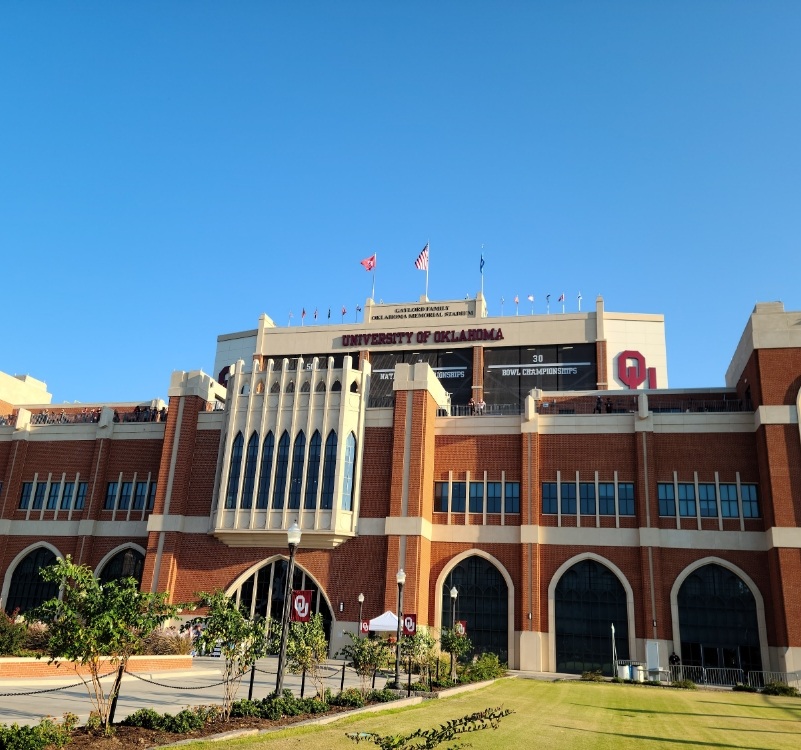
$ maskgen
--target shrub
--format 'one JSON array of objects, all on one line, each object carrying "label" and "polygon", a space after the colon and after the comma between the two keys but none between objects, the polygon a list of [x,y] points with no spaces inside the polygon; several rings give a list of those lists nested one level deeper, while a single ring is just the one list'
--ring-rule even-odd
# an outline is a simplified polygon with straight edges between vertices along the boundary
[{"label": "shrub", "polygon": [[193,646],[191,638],[188,633],[182,633],[178,630],[174,628],[156,629],[143,640],[143,653],[150,655],[187,655],[191,653]]},{"label": "shrub", "polygon": [[44,748],[61,748],[70,741],[70,735],[77,723],[77,715],[66,713],[61,723],[51,717],[43,718],[38,725],[26,726],[20,726],[16,723],[10,726],[0,724],[0,749],[5,750],[44,750]]},{"label": "shrub", "polygon": [[386,689],[379,690],[374,690],[369,693],[368,699],[372,701],[381,703],[394,701],[400,698],[398,694],[391,690]]},{"label": "shrub", "polygon": [[360,690],[355,688],[349,688],[340,692],[337,696],[333,697],[330,701],[332,705],[356,708],[362,708],[365,704],[364,696]]},{"label": "shrub", "polygon": [[596,670],[594,671],[586,671],[582,672],[580,680],[584,681],[599,682],[603,682],[604,679],[601,670]]},{"label": "shrub", "polygon": [[697,689],[696,683],[691,680],[687,679],[680,680],[674,681],[670,683],[670,687],[681,689],[693,690]]},{"label": "shrub", "polygon": [[500,663],[498,656],[493,653],[486,653],[481,655],[465,667],[461,676],[461,681],[466,682],[475,682],[495,679],[502,677],[506,674],[506,666]]},{"label": "shrub", "polygon": [[755,693],[759,692],[758,688],[749,685],[738,683],[733,686],[732,690],[735,692],[742,692]]},{"label": "shrub", "polygon": [[765,685],[761,692],[766,695],[790,697],[797,697],[801,696],[799,692],[796,688],[781,682],[772,682]]},{"label": "shrub", "polygon": [[26,629],[24,624],[16,622],[16,617],[17,611],[9,615],[0,610],[0,654],[5,655],[16,655],[19,650],[23,647],[25,639]]},{"label": "shrub", "polygon": [[261,717],[262,713],[262,706],[260,702],[246,699],[241,699],[233,702],[231,709],[231,717]]},{"label": "shrub", "polygon": [[122,725],[150,729],[157,729],[161,720],[161,715],[153,709],[147,708],[142,708],[134,712],[121,722]]},{"label": "shrub", "polygon": [[44,623],[38,622],[32,622],[27,624],[23,648],[28,651],[38,653],[46,650],[50,634],[48,628]]},{"label": "shrub", "polygon": [[193,708],[186,708],[174,715],[168,713],[160,714],[155,710],[147,708],[139,709],[129,716],[121,723],[126,726],[130,726],[179,734],[185,733],[202,728],[206,724],[219,716],[219,710],[215,707],[198,706]]},{"label": "shrub", "polygon": [[615,683],[620,684],[624,683],[624,679],[617,675],[611,679],[611,682]]}]

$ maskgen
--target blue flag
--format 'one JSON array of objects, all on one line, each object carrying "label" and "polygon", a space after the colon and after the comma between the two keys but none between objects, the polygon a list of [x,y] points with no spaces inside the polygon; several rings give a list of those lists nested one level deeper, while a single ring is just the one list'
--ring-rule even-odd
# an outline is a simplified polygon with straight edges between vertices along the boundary
[{"label": "blue flag", "polygon": [[483,252],[481,255],[480,262],[480,273],[483,274],[483,270],[485,263],[483,256]]}]

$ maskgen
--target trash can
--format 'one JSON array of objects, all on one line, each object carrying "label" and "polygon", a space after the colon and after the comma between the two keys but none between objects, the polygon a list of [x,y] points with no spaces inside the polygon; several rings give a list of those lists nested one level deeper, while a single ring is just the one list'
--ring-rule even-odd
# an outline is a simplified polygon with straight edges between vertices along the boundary
[{"label": "trash can", "polygon": [[645,666],[640,665],[632,666],[633,670],[635,671],[634,678],[635,682],[641,683],[645,681],[645,673],[646,671]]},{"label": "trash can", "polygon": [[617,674],[619,678],[625,680],[630,678],[630,670],[628,664],[618,663],[617,670]]}]

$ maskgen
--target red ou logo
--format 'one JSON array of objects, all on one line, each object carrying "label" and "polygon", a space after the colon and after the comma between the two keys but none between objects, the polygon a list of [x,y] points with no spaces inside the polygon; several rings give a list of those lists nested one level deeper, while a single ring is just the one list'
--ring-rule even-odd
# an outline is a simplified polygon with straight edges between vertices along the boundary
[{"label": "red ou logo", "polygon": [[620,381],[630,389],[636,389],[647,379],[647,387],[653,389],[657,388],[657,381],[655,367],[646,368],[645,358],[639,351],[629,350],[621,352],[618,356],[618,377]]}]

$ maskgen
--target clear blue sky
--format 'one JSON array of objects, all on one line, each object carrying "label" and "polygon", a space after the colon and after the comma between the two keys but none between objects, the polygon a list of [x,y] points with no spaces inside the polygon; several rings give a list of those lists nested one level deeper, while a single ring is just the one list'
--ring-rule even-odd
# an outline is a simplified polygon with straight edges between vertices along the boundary
[{"label": "clear blue sky", "polygon": [[600,292],[608,310],[665,314],[671,387],[719,386],[754,302],[781,299],[787,309],[801,309],[801,2],[656,2],[468,2],[7,2],[0,4],[0,254],[5,272],[0,370],[43,378],[58,401],[145,400],[165,394],[172,369],[211,369],[217,334],[255,327],[262,311],[284,326],[292,310],[298,325],[302,307],[351,311],[369,295],[371,278],[358,261],[377,252],[376,296],[391,302],[415,301],[424,291],[424,275],[412,265],[427,239],[431,241],[430,299],[460,299],[479,290],[478,255],[485,244],[485,290],[491,314],[500,314],[500,299],[535,294],[538,312],[564,291],[571,311],[581,290],[585,309]]}]

